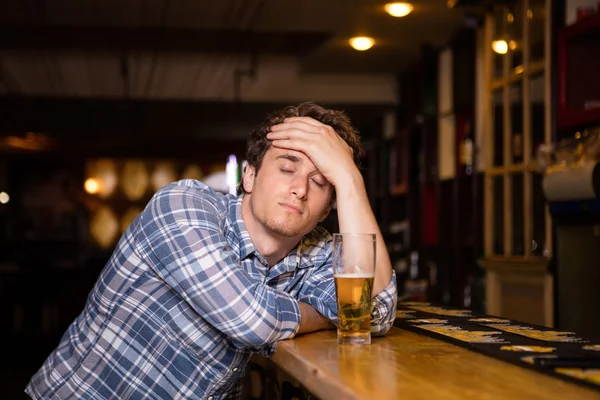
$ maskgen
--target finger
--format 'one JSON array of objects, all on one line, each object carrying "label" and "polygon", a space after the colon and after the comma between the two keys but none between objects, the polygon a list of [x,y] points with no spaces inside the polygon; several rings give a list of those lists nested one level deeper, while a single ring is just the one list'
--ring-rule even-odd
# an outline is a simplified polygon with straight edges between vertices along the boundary
[{"label": "finger", "polygon": [[293,128],[286,129],[278,130],[267,133],[267,139],[272,140],[291,139],[307,141],[316,140],[319,136],[314,132],[309,132],[303,129]]},{"label": "finger", "polygon": [[308,133],[312,133],[316,134],[321,132],[325,127],[318,127],[314,125],[311,125],[302,121],[294,121],[290,122],[286,122],[279,124],[271,126],[271,131],[279,131],[284,130],[295,129],[302,130]]},{"label": "finger", "polygon": [[278,139],[271,142],[273,147],[284,149],[298,151],[303,153],[308,156],[306,143],[303,143],[297,140],[289,139]]},{"label": "finger", "polygon": [[337,137],[337,132],[329,125],[320,122],[310,117],[291,117],[285,119],[283,123],[292,123],[301,122],[307,125],[310,125],[314,130],[309,130],[311,132],[324,135],[328,135],[335,134]]},{"label": "finger", "polygon": [[290,117],[285,119],[284,122],[288,122],[301,121],[314,126],[320,127],[329,126],[318,121],[311,117],[304,116],[301,116],[297,117]]}]

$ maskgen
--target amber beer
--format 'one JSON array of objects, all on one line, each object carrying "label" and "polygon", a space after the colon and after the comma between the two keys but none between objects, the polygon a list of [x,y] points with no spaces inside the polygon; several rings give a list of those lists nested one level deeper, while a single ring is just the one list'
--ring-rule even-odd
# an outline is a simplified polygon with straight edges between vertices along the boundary
[{"label": "amber beer", "polygon": [[370,326],[370,320],[372,289],[374,283],[375,267],[376,235],[371,233],[334,233],[332,243],[332,265],[336,294],[338,321],[338,328],[337,332],[338,344],[364,345],[371,343]]},{"label": "amber beer", "polygon": [[374,278],[373,274],[363,273],[351,273],[345,274],[334,275],[337,298],[338,318],[339,322],[338,327],[338,343],[370,344],[370,327],[371,297]]}]

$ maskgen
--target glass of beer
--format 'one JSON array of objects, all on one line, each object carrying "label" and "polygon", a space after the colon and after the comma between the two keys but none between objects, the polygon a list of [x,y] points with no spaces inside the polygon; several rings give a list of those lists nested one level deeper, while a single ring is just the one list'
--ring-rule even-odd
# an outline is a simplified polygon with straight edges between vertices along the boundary
[{"label": "glass of beer", "polygon": [[333,237],[333,249],[332,260],[337,302],[338,322],[337,336],[339,344],[371,344],[370,325],[370,318],[372,302],[372,290],[375,273],[375,260],[376,238],[375,234],[353,233],[335,233]]}]

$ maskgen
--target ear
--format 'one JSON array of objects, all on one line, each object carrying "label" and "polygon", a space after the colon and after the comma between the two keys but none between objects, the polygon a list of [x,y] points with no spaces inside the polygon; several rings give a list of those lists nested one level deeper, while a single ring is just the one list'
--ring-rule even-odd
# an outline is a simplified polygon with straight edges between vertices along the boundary
[{"label": "ear", "polygon": [[244,172],[243,181],[243,187],[247,194],[252,192],[255,176],[255,170],[254,166],[251,165],[247,165]]},{"label": "ear", "polygon": [[323,222],[323,221],[329,214],[334,206],[335,202],[336,201],[331,201],[327,208],[323,211],[322,217],[320,218],[319,222]]}]

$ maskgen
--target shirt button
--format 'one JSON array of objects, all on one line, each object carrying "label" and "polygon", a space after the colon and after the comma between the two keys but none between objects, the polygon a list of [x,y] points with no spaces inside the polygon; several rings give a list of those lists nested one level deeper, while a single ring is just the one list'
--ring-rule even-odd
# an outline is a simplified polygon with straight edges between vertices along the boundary
[{"label": "shirt button", "polygon": [[237,372],[238,370],[238,368],[236,367],[232,369],[233,372]]},{"label": "shirt button", "polygon": [[210,396],[206,399],[208,400],[212,400],[213,398],[213,396]]}]

